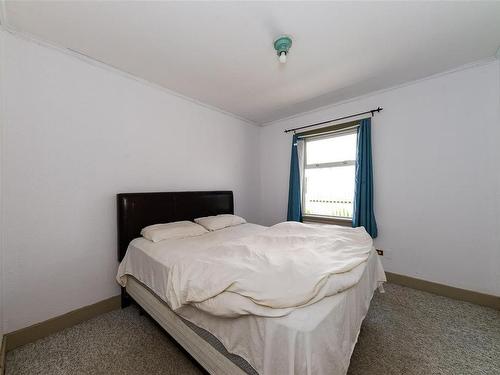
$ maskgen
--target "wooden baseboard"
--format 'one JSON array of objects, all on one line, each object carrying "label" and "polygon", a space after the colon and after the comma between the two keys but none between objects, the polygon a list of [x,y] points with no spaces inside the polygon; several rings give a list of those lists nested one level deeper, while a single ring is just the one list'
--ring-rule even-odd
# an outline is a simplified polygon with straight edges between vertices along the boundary
[{"label": "wooden baseboard", "polygon": [[0,375],[4,375],[5,371],[5,363],[6,343],[6,339],[4,335],[3,334],[0,338]]},{"label": "wooden baseboard", "polygon": [[4,337],[6,352],[23,345],[34,341],[75,325],[82,322],[98,316],[104,313],[120,308],[120,296],[118,295],[96,303],[91,305],[85,306],[62,315],[7,334]]},{"label": "wooden baseboard", "polygon": [[[31,326],[4,335],[1,343],[0,356],[0,375],[3,375],[4,367],[5,353],[20,346],[34,341],[105,313],[120,308],[120,296],[115,296],[110,298],[88,306],[83,307],[65,314]],[[424,291],[459,300],[461,300],[500,310],[500,297],[458,288],[432,282],[407,276],[386,272],[388,282]]]},{"label": "wooden baseboard", "polygon": [[500,297],[481,293],[449,286],[428,281],[411,277],[388,272],[386,272],[386,275],[388,282],[428,292],[447,297],[489,307],[500,310]]}]

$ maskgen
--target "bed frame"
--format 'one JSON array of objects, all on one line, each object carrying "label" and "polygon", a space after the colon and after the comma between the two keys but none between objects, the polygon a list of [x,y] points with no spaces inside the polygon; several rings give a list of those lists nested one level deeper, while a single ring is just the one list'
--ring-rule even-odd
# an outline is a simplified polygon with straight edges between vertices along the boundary
[{"label": "bed frame", "polygon": [[[199,191],[197,192],[166,192],[144,193],[127,193],[117,194],[118,253],[118,260],[121,261],[125,255],[130,241],[140,236],[140,232],[143,227],[154,224],[185,220],[191,220],[200,217],[222,214],[234,214],[233,191]],[[187,326],[170,308],[145,286],[130,276],[126,288],[122,288],[121,297],[122,309],[134,302],[160,325],[175,342],[205,371],[211,374],[232,375],[247,375],[244,371]]]},{"label": "bed frame", "polygon": [[[229,191],[202,191],[198,192],[133,193],[117,194],[118,243],[118,260],[121,261],[125,255],[128,246],[131,240],[140,236],[141,229],[147,225],[184,220],[192,220],[198,217],[234,213],[233,193]],[[127,307],[132,301],[136,304],[159,324],[188,355],[206,372],[216,375],[245,375],[257,373],[256,371],[241,364],[237,365],[194,331],[162,300],[146,286],[130,276],[127,281],[127,287],[122,289],[122,307]],[[360,327],[368,307],[359,321]]]},{"label": "bed frame", "polygon": [[234,214],[233,191],[195,191],[193,192],[162,192],[140,193],[125,193],[117,194],[118,243],[118,260],[121,261],[125,255],[128,246],[131,240],[140,236],[141,229],[148,225],[185,220],[193,221],[195,218],[220,214]]},{"label": "bed frame", "polygon": [[[140,236],[141,229],[149,225],[163,223],[186,220],[193,221],[195,218],[220,214],[234,214],[233,191],[192,191],[188,192],[162,192],[140,193],[125,193],[117,194],[118,261],[122,261],[131,240]],[[122,308],[130,305],[131,299],[124,288],[122,288],[121,299]]]}]

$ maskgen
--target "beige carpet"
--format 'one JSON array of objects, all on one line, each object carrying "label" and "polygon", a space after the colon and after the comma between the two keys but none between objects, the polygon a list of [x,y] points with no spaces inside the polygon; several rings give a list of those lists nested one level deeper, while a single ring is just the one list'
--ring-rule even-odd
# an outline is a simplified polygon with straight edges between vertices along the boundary
[{"label": "beige carpet", "polygon": [[[460,375],[500,375],[500,312],[495,310],[445,298],[403,287],[387,284],[385,295],[376,292],[368,315],[363,324],[360,336],[351,360],[349,375],[425,375],[439,374]],[[8,353],[6,367],[8,375],[108,374],[160,374],[164,375],[179,374],[187,375],[202,373],[199,369],[149,318],[139,315],[135,307],[112,312],[17,349]]]}]

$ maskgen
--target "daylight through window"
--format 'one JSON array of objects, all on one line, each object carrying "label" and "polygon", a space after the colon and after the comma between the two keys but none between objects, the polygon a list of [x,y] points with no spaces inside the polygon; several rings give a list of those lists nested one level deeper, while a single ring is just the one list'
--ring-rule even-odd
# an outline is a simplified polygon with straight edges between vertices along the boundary
[{"label": "daylight through window", "polygon": [[322,216],[352,219],[355,178],[355,169],[357,134],[355,129],[349,131],[326,136],[305,139],[305,158],[303,188],[303,214],[307,216]]}]

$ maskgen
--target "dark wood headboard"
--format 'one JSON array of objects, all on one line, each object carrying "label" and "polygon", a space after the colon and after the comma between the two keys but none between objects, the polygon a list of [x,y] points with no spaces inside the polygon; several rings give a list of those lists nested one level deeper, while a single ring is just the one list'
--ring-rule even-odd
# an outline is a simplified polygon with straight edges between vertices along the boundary
[{"label": "dark wood headboard", "polygon": [[131,240],[140,236],[141,229],[148,225],[185,220],[192,220],[199,217],[221,214],[234,214],[233,191],[198,191],[196,192],[165,192],[143,193],[125,193],[117,194],[118,252],[118,260],[122,261]]}]

